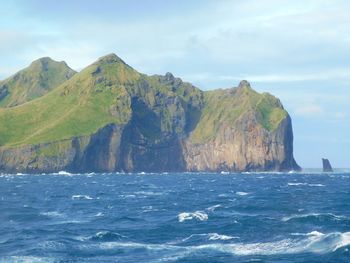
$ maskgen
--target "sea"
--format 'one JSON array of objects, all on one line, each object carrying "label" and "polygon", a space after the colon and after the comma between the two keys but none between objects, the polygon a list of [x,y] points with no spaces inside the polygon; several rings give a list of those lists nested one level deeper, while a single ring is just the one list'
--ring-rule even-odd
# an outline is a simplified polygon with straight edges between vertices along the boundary
[{"label": "sea", "polygon": [[332,262],[337,263],[350,262],[350,172],[321,173],[316,171],[297,173],[139,173],[132,174],[118,173],[105,173],[71,174],[63,171],[55,174],[0,174],[0,262],[211,262]]}]

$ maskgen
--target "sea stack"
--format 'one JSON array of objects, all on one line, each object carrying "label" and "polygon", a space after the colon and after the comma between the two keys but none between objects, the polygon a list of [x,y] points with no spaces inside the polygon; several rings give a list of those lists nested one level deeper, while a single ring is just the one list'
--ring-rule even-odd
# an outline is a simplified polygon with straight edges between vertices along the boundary
[{"label": "sea stack", "polygon": [[323,168],[323,172],[333,172],[333,169],[328,159],[326,159],[322,158]]}]

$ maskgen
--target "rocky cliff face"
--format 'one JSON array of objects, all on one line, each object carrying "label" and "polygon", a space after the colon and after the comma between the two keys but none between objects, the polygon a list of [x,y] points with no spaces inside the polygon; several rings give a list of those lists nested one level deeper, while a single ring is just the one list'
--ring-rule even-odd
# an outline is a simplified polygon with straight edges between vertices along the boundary
[{"label": "rocky cliff face", "polygon": [[[13,125],[15,129],[25,128],[16,119],[26,119],[29,131],[14,134],[5,128],[0,128],[0,170],[8,172],[56,172],[62,170],[77,172],[148,171],[152,172],[175,171],[279,171],[300,169],[293,157],[293,137],[291,119],[278,99],[268,94],[260,94],[254,91],[246,81],[242,81],[237,88],[204,92],[168,73],[164,76],[146,76],[133,70],[115,55],[110,55],[101,59],[47,95],[20,108],[4,109],[0,112],[0,121]],[[37,112],[39,107],[44,107],[48,113],[32,117],[34,108]],[[31,126],[32,120],[41,123],[42,127]],[[86,112],[95,114],[85,116]],[[56,114],[56,107],[61,111]],[[45,101],[51,102],[49,107]]]},{"label": "rocky cliff face", "polygon": [[189,140],[185,140],[184,147],[184,155],[187,169],[191,171],[281,171],[300,170],[293,157],[293,144],[292,146],[293,137],[290,118],[288,115],[278,126],[278,128],[270,132],[265,129],[258,123],[254,114],[248,113],[238,119],[235,126],[223,125],[214,138],[210,139],[204,143],[193,143]]}]

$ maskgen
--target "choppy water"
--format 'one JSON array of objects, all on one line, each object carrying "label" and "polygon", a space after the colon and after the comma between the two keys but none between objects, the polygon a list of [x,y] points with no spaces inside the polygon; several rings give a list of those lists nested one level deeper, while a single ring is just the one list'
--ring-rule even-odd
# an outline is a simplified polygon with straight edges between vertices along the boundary
[{"label": "choppy water", "polygon": [[350,262],[350,173],[319,174],[315,173],[305,174],[156,174],[85,174],[73,175],[63,173],[46,175],[0,175],[0,262]]}]

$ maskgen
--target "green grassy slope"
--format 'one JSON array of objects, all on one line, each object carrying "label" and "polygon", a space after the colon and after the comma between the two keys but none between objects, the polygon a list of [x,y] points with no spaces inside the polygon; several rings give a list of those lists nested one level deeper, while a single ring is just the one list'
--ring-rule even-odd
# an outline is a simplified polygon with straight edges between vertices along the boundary
[{"label": "green grassy slope", "polygon": [[196,128],[191,135],[191,140],[195,143],[202,143],[215,136],[219,129],[223,124],[227,124],[233,126],[236,120],[245,113],[251,111],[255,113],[260,124],[266,129],[270,131],[276,129],[281,121],[286,117],[287,113],[283,108],[278,99],[267,93],[260,94],[252,89],[249,84],[243,81],[240,87],[232,89],[222,89],[209,91],[205,92],[204,99],[205,101],[201,116]]},{"label": "green grassy slope", "polygon": [[[186,132],[191,134],[191,141],[201,143],[214,136],[222,124],[234,125],[235,121],[246,112],[253,111],[261,125],[266,129],[270,131],[274,130],[287,114],[281,105],[278,99],[266,93],[260,94],[251,89],[249,84],[242,82],[239,88],[204,92],[187,83],[173,77],[170,73],[163,76],[147,76],[137,72],[115,55],[111,54],[103,57],[45,95],[15,107],[0,108],[0,146],[9,146],[30,145],[67,139],[77,136],[91,135],[101,128],[110,123],[124,124],[128,123],[132,115],[132,101],[136,98],[141,100],[139,106],[134,109],[134,114],[144,125],[140,129],[146,129],[142,134],[159,141],[160,131],[170,134],[177,133],[182,135]],[[143,120],[145,116],[153,116],[157,122],[147,125],[150,120]]]},{"label": "green grassy slope", "polygon": [[9,107],[19,105],[43,95],[47,93],[73,76],[76,72],[69,68],[65,62],[58,62],[46,57],[34,61],[31,65],[5,80],[0,83],[0,101],[0,107]]},{"label": "green grassy slope", "polygon": [[69,80],[49,93],[37,99],[16,107],[0,109],[0,132],[0,145],[14,146],[28,144],[34,144],[65,139],[80,135],[88,135],[93,133],[108,123],[125,123],[129,119],[130,111],[130,99],[126,91],[125,86],[134,83],[141,75],[121,61],[118,57],[110,55],[101,59],[73,77]]}]

